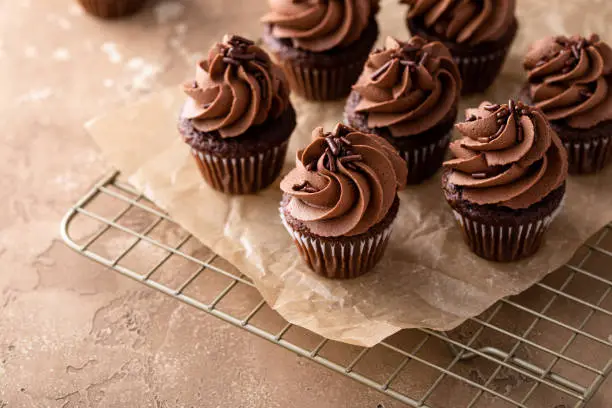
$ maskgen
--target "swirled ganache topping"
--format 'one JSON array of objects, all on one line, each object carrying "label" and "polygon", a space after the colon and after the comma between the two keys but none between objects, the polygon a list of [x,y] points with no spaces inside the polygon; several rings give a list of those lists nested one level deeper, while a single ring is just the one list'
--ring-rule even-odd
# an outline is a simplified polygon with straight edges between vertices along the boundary
[{"label": "swirled ganache topping", "polygon": [[497,40],[504,36],[512,26],[515,18],[516,0],[401,0],[401,2],[410,6],[408,14],[408,19],[421,18],[426,27],[432,30],[442,39],[458,43],[463,43],[474,45]]},{"label": "swirled ganache topping", "polygon": [[340,124],[330,133],[325,133],[321,127],[313,130],[313,142],[304,149],[297,152],[296,167],[281,181],[281,189],[290,199],[285,209],[294,218],[306,225],[312,233],[326,237],[351,236],[362,234],[385,218],[396,197],[397,191],[405,186],[407,174],[406,164],[390,143],[380,137],[362,133]]},{"label": "swirled ganache topping", "polygon": [[384,50],[376,50],[370,54],[363,73],[353,89],[362,97],[354,111],[368,114],[367,123],[370,128],[388,127],[392,136],[401,137],[416,135],[426,131],[435,126],[455,109],[460,95],[461,85],[460,73],[448,49],[440,42],[429,42],[419,37],[414,37],[408,42],[403,42],[387,37]]},{"label": "swirled ganache topping", "polygon": [[526,208],[540,201],[564,183],[568,171],[567,154],[559,138],[541,112],[510,99],[507,105],[499,105],[485,102],[476,109],[468,109],[466,113],[466,121],[455,125],[463,137],[450,145],[450,149],[456,158],[443,164],[450,171],[447,181],[458,188],[463,199],[475,204],[484,205],[490,204],[517,209]]},{"label": "swirled ganache topping", "polygon": [[528,73],[529,94],[536,107],[542,110],[550,121],[565,120],[570,127],[582,129],[591,128],[604,121],[612,120],[612,49],[597,36],[593,35],[588,39],[578,36],[567,37],[561,36],[545,38],[533,44],[525,57],[524,66]]},{"label": "swirled ganache topping", "polygon": [[209,52],[208,59],[198,62],[195,81],[190,81],[183,85],[183,89],[188,97],[182,112],[183,117],[191,120],[195,128],[203,132],[217,131],[222,138],[229,138],[239,136],[252,126],[262,124],[269,119],[276,119],[283,113],[289,104],[289,93],[284,74],[270,59],[267,53],[248,39],[234,35],[224,37],[223,42],[213,46]]},{"label": "swirled ganache topping", "polygon": [[314,52],[323,52],[339,47],[346,47],[357,41],[379,9],[379,0],[269,0],[271,10],[260,20],[264,23],[272,26],[272,35],[278,38],[291,40],[294,47]]}]

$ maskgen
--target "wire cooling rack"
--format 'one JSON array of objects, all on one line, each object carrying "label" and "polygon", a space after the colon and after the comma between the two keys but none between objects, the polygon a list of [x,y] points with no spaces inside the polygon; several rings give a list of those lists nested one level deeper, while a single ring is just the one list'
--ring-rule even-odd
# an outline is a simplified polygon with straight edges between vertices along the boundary
[{"label": "wire cooling rack", "polygon": [[372,348],[362,348],[331,341],[287,322],[267,306],[249,279],[202,245],[168,216],[130,186],[119,181],[119,173],[112,173],[99,182],[71,208],[62,222],[61,233],[66,244],[78,252],[121,274],[234,325],[381,392],[409,406],[429,408],[517,407],[524,408],[548,407],[563,408],[586,406],[612,370],[612,265],[612,226],[608,225],[588,242],[567,265],[519,296],[502,300],[480,316],[473,318],[457,329],[446,333],[427,330],[405,330]]}]

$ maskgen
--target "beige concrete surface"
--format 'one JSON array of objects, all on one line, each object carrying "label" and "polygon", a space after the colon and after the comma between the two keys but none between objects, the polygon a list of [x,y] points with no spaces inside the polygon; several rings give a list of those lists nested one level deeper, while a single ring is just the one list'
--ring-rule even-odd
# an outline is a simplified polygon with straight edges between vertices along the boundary
[{"label": "beige concrete surface", "polygon": [[[58,237],[59,221],[68,208],[109,168],[81,126],[87,120],[152,91],[175,84],[190,76],[193,64],[210,45],[209,39],[233,28],[220,25],[219,15],[253,15],[239,30],[254,36],[259,32],[258,16],[265,6],[264,0],[171,0],[155,2],[132,20],[108,23],[89,18],[70,0],[1,0],[0,9],[0,407],[65,407],[137,407],[274,408],[401,407],[396,402],[242,331],[119,276],[67,249]],[[608,382],[590,406],[600,408],[612,406],[612,386]],[[447,394],[441,401],[451,408],[455,397]]]}]

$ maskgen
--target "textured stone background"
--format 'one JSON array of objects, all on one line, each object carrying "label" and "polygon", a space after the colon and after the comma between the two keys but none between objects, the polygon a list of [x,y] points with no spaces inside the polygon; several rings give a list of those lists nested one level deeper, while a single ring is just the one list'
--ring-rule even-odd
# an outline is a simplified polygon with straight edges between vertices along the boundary
[{"label": "textured stone background", "polygon": [[[180,82],[191,74],[193,63],[208,49],[210,40],[227,30],[228,16],[241,16],[240,32],[255,36],[259,31],[257,17],[265,6],[264,0],[195,0],[151,2],[150,7],[130,21],[105,23],[86,17],[72,1],[58,0],[0,0],[0,210],[0,407],[266,407],[399,407],[400,405],[376,393],[232,327],[116,275],[67,249],[58,238],[58,223],[64,213],[108,167],[81,126],[86,120],[149,92]],[[612,387],[608,382],[591,406],[595,408],[609,407],[612,402]],[[514,385],[522,379],[510,378]]]}]

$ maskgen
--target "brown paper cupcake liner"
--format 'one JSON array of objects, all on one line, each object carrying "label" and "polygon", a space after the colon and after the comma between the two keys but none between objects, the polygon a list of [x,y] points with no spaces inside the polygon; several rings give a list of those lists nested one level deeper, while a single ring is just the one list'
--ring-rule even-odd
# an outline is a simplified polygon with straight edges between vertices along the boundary
[{"label": "brown paper cupcake liner", "polygon": [[378,233],[374,235],[368,235],[359,241],[330,241],[306,235],[294,230],[287,222],[281,210],[281,217],[283,224],[293,239],[302,258],[313,271],[327,278],[336,279],[352,279],[367,273],[379,262],[386,249],[392,229],[392,225]]},{"label": "brown paper cupcake liner", "polygon": [[254,193],[265,188],[275,181],[282,169],[287,150],[288,140],[268,150],[254,155],[237,158],[231,158],[221,157],[194,149],[192,149],[192,153],[204,179],[215,189],[224,193],[237,195]]},{"label": "brown paper cupcake liner", "polygon": [[289,60],[281,61],[280,64],[283,69],[290,84],[291,89],[296,93],[307,99],[318,101],[335,100],[344,97],[350,93],[352,86],[357,80],[365,63],[365,59],[362,61],[356,62],[333,68],[316,68],[299,65],[299,62]]},{"label": "brown paper cupcake liner", "polygon": [[569,168],[569,172],[573,174],[587,174],[597,172],[601,170],[612,161],[612,136],[608,136],[597,139],[592,139],[588,141],[572,141],[563,143],[568,153]]},{"label": "brown paper cupcake liner", "polygon": [[545,233],[548,229],[550,224],[563,208],[564,199],[555,210],[544,218],[536,221],[511,226],[492,223],[484,223],[475,221],[453,209],[454,215],[463,233],[464,240],[474,253],[485,259],[498,262],[509,262],[519,260],[533,255],[541,246]]},{"label": "brown paper cupcake liner", "polygon": [[462,91],[463,95],[483,92],[491,86],[501,71],[503,67],[509,48],[505,48],[498,51],[484,55],[476,55],[463,57],[455,56],[452,58],[459,68],[463,84]]},{"label": "brown paper cupcake liner", "polygon": [[129,15],[134,13],[140,9],[146,0],[78,0],[84,9],[89,13],[95,16],[103,18],[116,18]]},{"label": "brown paper cupcake liner", "polygon": [[434,175],[441,167],[452,136],[452,130],[439,140],[426,146],[422,146],[407,150],[399,150],[400,154],[407,164],[408,170],[408,184],[418,184]]}]

